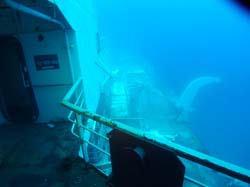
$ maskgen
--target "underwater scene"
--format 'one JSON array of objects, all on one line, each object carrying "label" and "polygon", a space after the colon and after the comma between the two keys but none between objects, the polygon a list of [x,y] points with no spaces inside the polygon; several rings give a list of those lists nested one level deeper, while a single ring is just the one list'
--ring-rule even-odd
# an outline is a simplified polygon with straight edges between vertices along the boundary
[{"label": "underwater scene", "polygon": [[[169,1],[156,0],[154,1],[110,0],[108,1],[95,1],[98,23],[97,45],[100,58],[99,66],[110,76],[102,86],[102,91],[97,109],[98,113],[151,134],[155,137],[168,140],[248,169],[250,168],[250,138],[249,134],[250,112],[249,108],[250,104],[250,58],[249,54],[250,48],[250,14],[241,7],[232,2],[213,0],[207,1],[185,0]],[[204,167],[182,159],[186,169],[186,175],[209,186],[250,186],[244,183],[230,178]],[[108,150],[108,146],[93,135],[89,138],[104,149]],[[111,130],[95,123],[95,129],[104,134]],[[197,186],[186,179],[184,186]],[[100,161],[100,158],[92,158]],[[102,156],[102,160],[108,159]],[[90,155],[92,150],[88,150]]]}]

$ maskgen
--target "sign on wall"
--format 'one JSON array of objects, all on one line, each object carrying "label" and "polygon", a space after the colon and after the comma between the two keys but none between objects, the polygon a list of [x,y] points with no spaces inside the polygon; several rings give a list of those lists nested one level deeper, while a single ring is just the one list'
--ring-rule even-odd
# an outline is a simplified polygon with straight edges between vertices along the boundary
[{"label": "sign on wall", "polygon": [[38,55],[34,56],[35,66],[36,64],[36,69],[37,71],[46,70],[50,70],[59,69],[60,67],[59,68],[58,56],[55,54],[52,54],[48,55]]}]

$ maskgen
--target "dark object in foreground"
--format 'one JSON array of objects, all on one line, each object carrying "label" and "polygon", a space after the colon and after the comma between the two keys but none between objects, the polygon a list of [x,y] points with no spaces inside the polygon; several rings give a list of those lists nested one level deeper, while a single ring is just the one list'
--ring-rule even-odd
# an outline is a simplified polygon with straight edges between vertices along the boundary
[{"label": "dark object in foreground", "polygon": [[124,132],[117,130],[113,130],[110,134],[110,147],[112,166],[112,174],[110,178],[110,182],[116,187],[172,187],[182,187],[184,178],[185,168],[182,163],[175,154],[170,151],[134,136],[128,134]]}]

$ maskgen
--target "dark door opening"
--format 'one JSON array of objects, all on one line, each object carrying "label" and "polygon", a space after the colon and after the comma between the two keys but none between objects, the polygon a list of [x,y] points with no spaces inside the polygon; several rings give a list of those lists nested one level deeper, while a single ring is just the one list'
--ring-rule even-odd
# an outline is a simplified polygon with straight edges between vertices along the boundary
[{"label": "dark door opening", "polygon": [[15,37],[8,36],[4,37],[0,37],[0,107],[4,117],[9,121],[16,122],[31,122],[37,119],[39,114],[38,109],[30,79],[27,68],[21,44]]}]

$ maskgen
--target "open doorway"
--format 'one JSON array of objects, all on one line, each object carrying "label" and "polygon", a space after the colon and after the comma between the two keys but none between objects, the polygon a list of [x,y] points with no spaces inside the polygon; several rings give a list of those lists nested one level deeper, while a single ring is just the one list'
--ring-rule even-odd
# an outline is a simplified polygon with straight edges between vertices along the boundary
[{"label": "open doorway", "polygon": [[25,60],[21,44],[15,37],[9,36],[1,37],[0,38],[0,107],[4,117],[9,121],[16,122],[31,122],[37,119],[39,114],[37,105],[32,87]]}]

